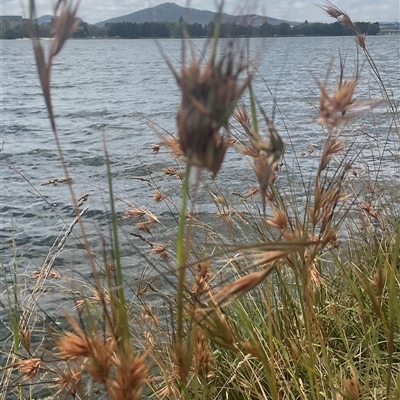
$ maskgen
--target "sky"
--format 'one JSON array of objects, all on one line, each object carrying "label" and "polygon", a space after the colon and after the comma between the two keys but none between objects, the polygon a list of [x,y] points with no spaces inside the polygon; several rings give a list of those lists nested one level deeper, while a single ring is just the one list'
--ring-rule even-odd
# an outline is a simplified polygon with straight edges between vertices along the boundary
[{"label": "sky", "polygon": [[[225,0],[224,11],[231,14],[242,14],[253,13],[286,20],[302,22],[306,20],[310,22],[334,22],[316,4],[323,4],[325,0],[241,0]],[[391,22],[400,21],[400,0],[331,0],[335,5],[348,14],[354,21],[375,22]],[[165,0],[81,0],[78,15],[85,21],[91,23],[99,22],[107,19],[124,15],[146,8],[155,6],[168,1]],[[27,15],[28,0],[0,0],[0,15]],[[217,0],[190,0],[189,7],[205,10],[215,11]],[[52,14],[52,5],[55,0],[36,0],[37,16]],[[167,0],[182,6],[188,6],[188,0]]]}]

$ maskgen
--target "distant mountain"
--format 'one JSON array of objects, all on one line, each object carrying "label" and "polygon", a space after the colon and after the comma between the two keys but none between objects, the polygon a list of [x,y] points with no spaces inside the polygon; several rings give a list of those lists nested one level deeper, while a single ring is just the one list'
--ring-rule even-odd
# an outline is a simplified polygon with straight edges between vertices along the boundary
[{"label": "distant mountain", "polygon": [[[216,12],[204,10],[200,10],[192,8],[182,7],[174,3],[163,3],[163,4],[153,7],[145,9],[123,16],[110,19],[96,23],[96,26],[103,27],[107,24],[123,22],[134,22],[138,23],[151,22],[161,22],[165,21],[172,22],[178,22],[181,16],[188,24],[199,23],[203,25],[215,20]],[[238,16],[231,15],[223,13],[221,17],[222,23],[231,22],[235,22],[239,24],[245,25],[249,23],[254,26],[259,25],[266,21],[273,25],[277,25],[283,22],[288,22],[283,20],[267,17],[259,16],[255,14],[242,15]]]},{"label": "distant mountain", "polygon": [[51,23],[53,16],[51,15],[44,15],[35,19],[36,24],[39,25],[45,24],[47,23]]}]

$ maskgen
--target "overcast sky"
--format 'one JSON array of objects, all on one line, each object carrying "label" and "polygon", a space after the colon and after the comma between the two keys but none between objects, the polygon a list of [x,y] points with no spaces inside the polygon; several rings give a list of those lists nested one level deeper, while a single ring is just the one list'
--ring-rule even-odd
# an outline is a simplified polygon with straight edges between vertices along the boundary
[{"label": "overcast sky", "polygon": [[[235,14],[255,13],[290,21],[297,21],[301,22],[307,19],[310,22],[334,22],[315,4],[321,4],[324,0],[251,0],[247,1],[225,0],[224,12]],[[81,0],[79,15],[85,21],[93,23],[124,15],[165,2],[167,0]],[[374,22],[379,21],[400,21],[400,0],[331,0],[335,5],[348,13],[354,21]],[[1,0],[0,14],[5,15],[26,15],[28,0]],[[216,11],[216,0],[191,0],[189,6],[196,9]],[[52,14],[51,0],[36,0],[37,10],[37,15]],[[185,7],[189,3],[185,0],[169,0]],[[25,12],[22,11],[25,5]]]}]

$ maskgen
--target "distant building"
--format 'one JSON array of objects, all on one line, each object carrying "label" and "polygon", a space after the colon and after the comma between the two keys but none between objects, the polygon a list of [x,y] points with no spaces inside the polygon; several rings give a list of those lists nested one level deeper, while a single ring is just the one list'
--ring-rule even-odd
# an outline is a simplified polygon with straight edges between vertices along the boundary
[{"label": "distant building", "polygon": [[3,24],[9,27],[12,27],[23,23],[24,20],[23,20],[22,16],[9,16],[5,15],[7,16],[0,16],[0,25],[4,25]]},{"label": "distant building", "polygon": [[380,26],[380,34],[387,34],[400,34],[400,26],[399,22],[395,22],[391,23],[381,23]]},{"label": "distant building", "polygon": [[7,21],[5,20],[12,22],[22,23],[23,21],[23,20],[22,16],[10,16],[4,15],[6,16],[0,16],[0,19],[3,21]]},{"label": "distant building", "polygon": [[24,19],[20,16],[10,16],[6,15],[4,16],[0,16],[0,34],[2,35],[5,29],[6,30],[12,29],[16,28],[24,23]]}]

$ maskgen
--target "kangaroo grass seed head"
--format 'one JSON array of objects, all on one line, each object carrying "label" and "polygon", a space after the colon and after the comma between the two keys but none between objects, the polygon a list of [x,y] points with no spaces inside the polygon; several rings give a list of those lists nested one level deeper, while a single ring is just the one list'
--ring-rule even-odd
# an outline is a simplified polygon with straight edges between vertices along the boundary
[{"label": "kangaroo grass seed head", "polygon": [[197,376],[208,378],[212,378],[214,375],[211,369],[212,368],[212,364],[215,360],[210,349],[210,342],[202,333],[198,333],[196,339],[194,355],[194,370]]},{"label": "kangaroo grass seed head", "polygon": [[165,168],[164,167],[163,171],[165,175],[176,176],[180,179],[182,180],[184,176],[184,172],[185,173],[183,169],[177,169],[172,166],[169,166]]},{"label": "kangaroo grass seed head", "polygon": [[210,261],[206,261],[198,263],[195,266],[197,276],[199,276],[207,282],[210,280],[213,275],[211,269]]},{"label": "kangaroo grass seed head", "polygon": [[221,195],[216,195],[212,193],[211,192],[211,196],[214,202],[216,203],[224,206],[228,206],[228,203],[225,197]]},{"label": "kangaroo grass seed head", "polygon": [[349,15],[339,9],[331,3],[327,1],[324,6],[321,6],[322,9],[335,19],[342,25],[347,27],[355,34],[356,38],[355,38],[357,45],[361,47],[364,50],[366,50],[366,35],[361,33],[359,29],[355,23],[350,19]]},{"label": "kangaroo grass seed head", "polygon": [[259,192],[259,188],[255,187],[251,187],[248,191],[243,197],[246,198],[252,197],[258,193]]},{"label": "kangaroo grass seed head", "polygon": [[143,209],[139,207],[132,209],[125,210],[125,216],[128,217],[133,217],[142,216],[146,215],[146,211]]},{"label": "kangaroo grass seed head", "polygon": [[279,170],[279,162],[284,150],[285,146],[273,123],[273,121],[269,119],[263,109],[260,106],[260,110],[268,126],[269,138],[269,142],[264,141],[259,134],[251,129],[245,129],[245,133],[250,141],[249,145],[245,146],[241,146],[241,152],[253,158],[253,168],[259,184],[259,193],[260,191],[264,211],[265,213],[266,201],[266,194],[269,187],[277,178],[276,172]]},{"label": "kangaroo grass seed head", "polygon": [[146,221],[152,223],[158,223],[160,222],[156,216],[150,211],[146,211]]},{"label": "kangaroo grass seed head", "polygon": [[168,260],[168,254],[166,250],[166,246],[162,244],[155,244],[152,249],[152,254],[156,254],[163,258],[163,259]]},{"label": "kangaroo grass seed head", "polygon": [[85,369],[95,381],[99,382],[104,384],[107,380],[110,374],[110,370],[112,363],[112,358],[116,343],[114,339],[106,340],[102,338],[98,337],[94,337],[90,344],[91,348],[91,352],[90,357],[86,358],[83,365]]},{"label": "kangaroo grass seed head", "polygon": [[65,392],[73,398],[75,398],[77,394],[82,392],[82,387],[83,369],[81,364],[77,363],[73,365],[66,363],[64,371],[57,371],[58,377],[53,380],[53,384],[54,388],[59,389],[57,393],[58,394]]},{"label": "kangaroo grass seed head", "polygon": [[241,105],[237,107],[233,115],[236,120],[243,126],[251,127],[250,126],[250,118],[247,113],[245,108]]},{"label": "kangaroo grass seed head", "polygon": [[327,1],[325,4],[325,5],[320,6],[324,11],[332,17],[336,19],[340,18],[344,13],[343,11],[342,11],[331,3]]},{"label": "kangaroo grass seed head", "polygon": [[21,341],[21,343],[25,349],[26,350],[29,352],[30,351],[31,341],[31,330],[28,328],[26,328],[20,327],[18,331],[19,336]]},{"label": "kangaroo grass seed head", "polygon": [[151,146],[153,153],[158,154],[159,150],[160,150],[161,146],[157,144],[152,144]]},{"label": "kangaroo grass seed head", "polygon": [[18,362],[18,367],[24,377],[24,379],[31,380],[37,375],[40,369],[41,365],[41,359],[37,358],[32,358],[30,359],[22,360]]},{"label": "kangaroo grass seed head", "polygon": [[325,4],[320,6],[326,13],[343,25],[354,31],[358,30],[357,29],[356,25],[352,22],[351,18],[345,12],[341,10],[329,1],[326,1]]},{"label": "kangaroo grass seed head", "polygon": [[150,305],[146,305],[141,308],[142,312],[141,319],[143,323],[147,323],[149,322],[155,326],[159,326],[159,323],[158,318],[154,313],[152,310],[152,308]]},{"label": "kangaroo grass seed head", "polygon": [[116,369],[115,376],[108,383],[109,392],[112,399],[119,400],[136,400],[141,398],[143,385],[147,380],[148,369],[145,363],[145,355],[140,357],[135,358],[133,355],[123,354],[119,355],[114,355],[112,362]]},{"label": "kangaroo grass seed head", "polygon": [[154,223],[150,221],[145,221],[147,222],[141,222],[136,224],[136,228],[139,230],[143,231],[150,234],[152,226]]},{"label": "kangaroo grass seed head", "polygon": [[174,158],[179,158],[185,155],[183,153],[178,140],[177,139],[173,137],[171,138],[167,138],[163,136],[160,135],[160,136],[164,143],[169,149],[171,153]]},{"label": "kangaroo grass seed head", "polygon": [[176,79],[181,91],[181,103],[176,116],[179,146],[188,163],[210,170],[215,178],[220,168],[229,144],[226,137],[221,132],[222,128],[227,128],[228,121],[236,107],[237,102],[251,79],[251,75],[244,76],[248,68],[248,64],[243,61],[243,53],[235,51],[232,39],[222,50],[222,55],[218,62],[215,58],[217,41],[216,39],[211,50],[211,55],[204,65],[201,60],[195,59],[192,47],[192,58],[189,64],[183,64],[179,72],[173,70],[169,62],[167,61]]},{"label": "kangaroo grass seed head", "polygon": [[336,90],[333,95],[330,95],[329,90],[322,84],[318,82],[321,93],[320,98],[319,117],[316,121],[329,128],[335,128],[343,121],[347,120],[349,117],[345,115],[347,111],[358,106],[354,101],[353,97],[354,91],[358,83],[357,78],[345,81],[340,81]]},{"label": "kangaroo grass seed head", "polygon": [[362,204],[361,205],[361,209],[364,211],[373,218],[377,220],[379,219],[379,215],[378,211],[375,210],[371,203],[372,202],[366,202]]},{"label": "kangaroo grass seed head", "polygon": [[90,353],[89,343],[88,342],[83,331],[80,330],[79,335],[71,332],[67,332],[57,340],[57,346],[59,353],[59,357],[63,359],[70,360],[74,360],[80,357],[88,357]]},{"label": "kangaroo grass seed head", "polygon": [[156,190],[153,194],[153,200],[158,203],[159,202],[161,202],[166,199],[166,195],[161,192],[160,190]]},{"label": "kangaroo grass seed head", "polygon": [[273,218],[267,220],[266,222],[271,226],[277,229],[284,230],[288,227],[289,220],[288,218],[287,211],[283,209],[277,209],[273,207],[271,207],[272,215],[273,213]]},{"label": "kangaroo grass seed head", "polygon": [[366,47],[365,41],[366,43],[366,34],[358,33],[356,35],[356,42],[364,51]]},{"label": "kangaroo grass seed head", "polygon": [[339,140],[336,136],[332,138],[328,138],[325,145],[322,156],[321,155],[320,169],[321,171],[325,169],[329,164],[331,160],[333,155],[342,151],[345,149],[345,144],[343,140]]}]

